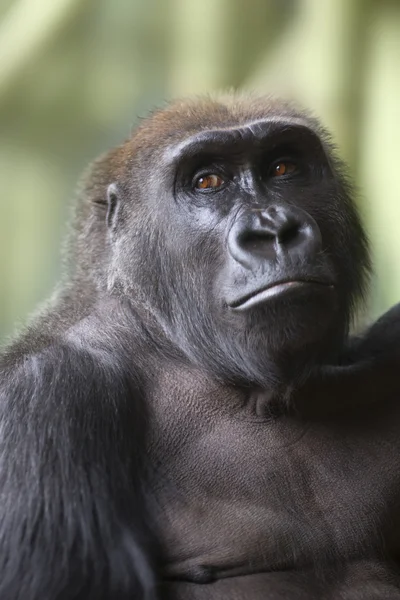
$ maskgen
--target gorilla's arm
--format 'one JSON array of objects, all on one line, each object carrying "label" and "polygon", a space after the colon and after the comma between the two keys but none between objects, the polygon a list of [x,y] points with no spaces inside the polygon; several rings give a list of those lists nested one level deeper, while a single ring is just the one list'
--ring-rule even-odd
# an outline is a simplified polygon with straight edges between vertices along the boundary
[{"label": "gorilla's arm", "polygon": [[400,302],[385,313],[362,334],[352,339],[348,351],[348,361],[353,362],[357,360],[371,360],[377,363],[390,362],[394,361],[400,366]]},{"label": "gorilla's arm", "polygon": [[287,600],[319,600],[329,598],[339,598],[343,600],[399,600],[399,577],[390,566],[374,561],[365,560],[347,564],[345,569],[328,569],[324,578],[318,577],[313,569],[293,570],[254,574],[250,576],[241,576],[234,578],[225,578],[211,584],[200,585],[187,582],[168,582],[161,589],[166,592],[168,598],[175,600],[227,600],[245,600],[249,598],[253,600]]},{"label": "gorilla's arm", "polygon": [[349,339],[338,364],[327,365],[314,371],[296,399],[303,413],[312,418],[318,418],[321,413],[355,409],[376,402],[393,402],[400,394],[400,302],[390,309],[362,333]]},{"label": "gorilla's arm", "polygon": [[31,600],[79,599],[92,600],[146,598],[154,598],[151,569],[144,554],[148,538],[144,523],[144,509],[139,487],[132,483],[139,467],[135,462],[136,450],[142,428],[131,383],[116,360],[106,352],[98,353],[65,341],[55,341],[38,352],[22,354],[15,348],[0,359],[1,497],[0,526],[0,598],[10,600],[24,598]]}]

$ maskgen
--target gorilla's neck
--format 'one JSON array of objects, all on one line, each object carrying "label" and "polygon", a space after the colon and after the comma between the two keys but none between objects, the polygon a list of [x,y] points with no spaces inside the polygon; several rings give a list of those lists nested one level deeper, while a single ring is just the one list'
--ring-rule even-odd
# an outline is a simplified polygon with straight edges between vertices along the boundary
[{"label": "gorilla's neck", "polygon": [[[260,329],[251,335],[217,330],[197,331],[188,324],[184,327],[177,327],[142,305],[137,307],[123,298],[120,303],[121,331],[130,331],[130,336],[125,341],[128,351],[134,350],[133,361],[140,371],[143,361],[146,366],[145,379],[149,369],[149,365],[154,364],[156,369],[160,361],[180,365],[190,373],[195,373],[219,384],[233,386],[237,389],[243,389],[246,394],[251,390],[264,390],[268,397],[281,399],[286,403],[297,389],[301,388],[308,379],[326,365],[340,364],[346,341],[342,328],[338,327],[327,333],[322,341],[281,345],[270,344]],[[135,339],[131,337],[133,331]]]}]

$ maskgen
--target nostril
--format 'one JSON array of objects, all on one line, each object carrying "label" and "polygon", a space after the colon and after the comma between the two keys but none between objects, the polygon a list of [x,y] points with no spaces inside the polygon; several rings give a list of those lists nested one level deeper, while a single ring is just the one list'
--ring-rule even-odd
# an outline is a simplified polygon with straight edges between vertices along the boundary
[{"label": "nostril", "polygon": [[275,234],[266,231],[260,230],[245,230],[240,233],[238,237],[238,244],[244,251],[249,252],[254,252],[265,251],[265,246],[274,242],[276,238]]},{"label": "nostril", "polygon": [[244,230],[239,234],[238,238],[238,242],[245,245],[251,243],[255,240],[273,241],[276,237],[274,233],[269,232],[261,230]]},{"label": "nostril", "polygon": [[278,230],[276,235],[278,242],[283,245],[288,244],[297,238],[300,232],[300,228],[297,222],[293,222],[291,223],[287,223]]}]

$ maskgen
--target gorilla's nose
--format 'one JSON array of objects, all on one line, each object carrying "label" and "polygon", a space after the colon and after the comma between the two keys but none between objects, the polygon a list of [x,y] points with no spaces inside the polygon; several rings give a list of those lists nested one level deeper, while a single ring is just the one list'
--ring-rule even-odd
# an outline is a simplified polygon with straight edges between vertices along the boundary
[{"label": "gorilla's nose", "polygon": [[266,208],[250,210],[240,216],[231,229],[228,236],[228,245],[229,251],[233,258],[248,268],[256,267],[258,262],[266,260],[273,260],[279,257],[296,258],[305,258],[314,256],[321,248],[322,244],[320,229],[314,219],[303,210],[292,206],[272,205]]}]

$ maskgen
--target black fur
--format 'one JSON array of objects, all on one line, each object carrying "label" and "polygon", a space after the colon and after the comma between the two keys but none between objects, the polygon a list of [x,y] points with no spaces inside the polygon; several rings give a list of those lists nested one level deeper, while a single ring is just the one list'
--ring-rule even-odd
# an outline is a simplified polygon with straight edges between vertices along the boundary
[{"label": "black fur", "polygon": [[[227,97],[174,103],[146,120],[126,143],[99,159],[84,178],[68,249],[67,276],[52,301],[0,358],[1,441],[0,452],[0,599],[8,600],[121,600],[167,598],[241,598],[245,600],[322,598],[365,599],[400,598],[396,561],[400,469],[390,455],[399,449],[397,394],[399,320],[396,308],[359,339],[349,340],[348,333],[355,307],[365,294],[370,266],[366,239],[353,202],[353,192],[328,137],[316,121],[282,103],[266,99]],[[311,281],[296,291],[287,290],[240,312],[241,305],[255,290],[286,280]],[[197,191],[193,183],[203,168],[222,173],[226,181],[220,190]],[[275,182],[269,169],[275,159],[296,161],[296,174]]]}]

